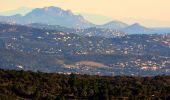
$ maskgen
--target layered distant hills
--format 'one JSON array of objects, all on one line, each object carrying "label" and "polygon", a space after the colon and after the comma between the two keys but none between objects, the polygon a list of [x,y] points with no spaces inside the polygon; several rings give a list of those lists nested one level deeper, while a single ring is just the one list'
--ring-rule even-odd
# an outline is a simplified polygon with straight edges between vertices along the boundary
[{"label": "layered distant hills", "polygon": [[122,30],[124,28],[128,27],[128,24],[118,21],[113,21],[109,22],[105,24],[100,26],[101,28],[105,28],[118,30]]},{"label": "layered distant hills", "polygon": [[129,34],[146,34],[165,33],[170,33],[170,28],[148,28],[139,24],[140,23],[136,23],[132,25],[129,25],[123,22],[119,21],[112,21],[107,23],[103,25],[96,25],[86,20],[83,16],[74,14],[69,10],[64,10],[60,8],[51,6],[52,7],[38,8],[34,9],[23,16],[23,15],[18,14],[11,16],[0,16],[0,22],[3,22],[13,24],[20,24],[24,25],[36,23],[51,25],[59,25],[63,27],[78,29],[90,28],[93,27],[105,29],[110,29],[115,31],[123,32]]},{"label": "layered distant hills", "polygon": [[[74,73],[82,74],[101,75],[144,75],[142,76],[151,75],[170,75],[170,28],[149,28],[137,23],[131,25],[118,21],[112,21],[107,23],[103,25],[96,25],[90,22],[85,19],[80,15],[75,15],[70,11],[55,7],[46,7],[44,8],[38,8],[34,9],[30,12],[25,15],[0,16],[0,68],[4,69],[27,70],[36,71],[51,72],[55,72],[67,74]],[[161,34],[154,34],[156,33],[163,33]]]},{"label": "layered distant hills", "polygon": [[46,7],[44,8],[38,8],[34,9],[30,12],[28,13],[24,16],[17,14],[19,15],[9,16],[1,16],[0,19],[1,22],[15,23],[20,24],[25,24],[36,23],[40,23],[54,25],[59,25],[72,28],[83,28],[92,27],[93,25],[93,24],[84,19],[81,15],[76,15],[72,13],[72,12],[68,10],[64,10],[60,8],[56,7]]},{"label": "layered distant hills", "polygon": [[[31,24],[26,26],[5,24],[0,24],[0,68],[5,69],[13,69],[26,70],[37,71],[50,72],[67,73],[65,74],[74,73],[102,75],[160,75],[165,74],[170,75],[170,34],[154,34],[150,35],[148,34],[140,35],[142,34],[134,35],[125,35],[116,37],[108,36],[110,38],[106,38],[101,36],[94,36],[88,35],[91,33],[95,34],[110,33],[107,28],[107,30],[96,28],[90,28],[82,30],[78,30],[51,25],[35,24]],[[85,33],[89,33],[87,36]]]},{"label": "layered distant hills", "polygon": [[124,28],[123,29],[124,32],[131,34],[150,34],[156,32],[154,30],[141,25],[139,23],[135,23],[135,24],[128,26]]}]

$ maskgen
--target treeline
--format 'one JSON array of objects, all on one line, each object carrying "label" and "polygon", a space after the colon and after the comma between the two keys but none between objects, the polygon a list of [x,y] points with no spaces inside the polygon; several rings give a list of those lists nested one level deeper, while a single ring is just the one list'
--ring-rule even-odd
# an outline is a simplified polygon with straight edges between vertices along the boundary
[{"label": "treeline", "polygon": [[86,99],[95,100],[170,100],[170,76],[165,76],[145,77],[140,77],[122,76],[108,77],[104,76],[100,76],[78,75],[75,74],[67,75],[52,73],[48,73],[24,71],[4,70],[0,70],[0,100],[21,100],[25,99],[30,100],[28,99],[39,100],[88,100]]}]

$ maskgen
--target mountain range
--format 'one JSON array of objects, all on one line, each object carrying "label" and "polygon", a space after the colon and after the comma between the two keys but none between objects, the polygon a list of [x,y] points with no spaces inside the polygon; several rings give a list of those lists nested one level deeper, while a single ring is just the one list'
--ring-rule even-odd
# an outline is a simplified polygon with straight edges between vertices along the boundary
[{"label": "mountain range", "polygon": [[87,20],[82,16],[81,15],[77,15],[73,13],[69,10],[64,10],[58,7],[50,6],[51,7],[37,8],[36,8],[24,15],[18,14],[10,16],[0,16],[0,22],[4,22],[12,24],[19,24],[26,25],[34,23],[37,23],[51,25],[59,25],[63,27],[78,29],[84,29],[93,27],[100,28],[115,30],[129,34],[145,34],[166,33],[170,33],[170,28],[148,28],[137,23],[130,25],[120,21],[112,21],[107,23],[103,25],[96,25],[92,23]]},{"label": "mountain range", "polygon": [[128,26],[123,29],[123,31],[129,34],[143,34],[143,33],[147,34],[154,33],[154,30],[141,25],[139,23],[135,23],[135,24]]},{"label": "mountain range", "polygon": [[40,23],[54,25],[59,25],[71,28],[83,28],[92,27],[93,25],[93,24],[84,19],[81,15],[77,15],[73,14],[70,10],[64,10],[60,8],[56,7],[54,7],[50,6],[52,7],[38,8],[34,9],[30,12],[23,16],[19,14],[11,16],[0,16],[0,21],[3,22],[14,23],[19,24],[23,24]]},{"label": "mountain range", "polygon": [[20,8],[12,10],[11,10],[0,12],[0,15],[9,16],[19,14],[24,15],[33,10],[31,9],[33,8],[24,7],[20,7]]},{"label": "mountain range", "polygon": [[94,36],[96,36],[110,38],[117,37],[121,37],[126,35],[126,33],[112,29],[102,28],[102,27],[100,28],[96,27],[92,27],[84,29],[80,29],[68,28],[57,25],[50,25],[35,23],[27,25],[29,27],[41,29],[52,30],[60,31],[68,33],[72,33],[82,36],[91,36],[89,37]]}]

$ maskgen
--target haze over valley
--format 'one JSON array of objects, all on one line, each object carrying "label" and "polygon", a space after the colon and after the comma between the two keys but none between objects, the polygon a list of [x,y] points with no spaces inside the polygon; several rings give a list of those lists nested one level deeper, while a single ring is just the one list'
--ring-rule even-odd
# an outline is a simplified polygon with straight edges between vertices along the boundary
[{"label": "haze over valley", "polygon": [[170,14],[168,13],[170,9],[170,0],[11,0],[1,0],[0,3],[0,100],[170,100],[170,18]]},{"label": "haze over valley", "polygon": [[83,17],[84,16],[74,14],[71,10],[64,10],[58,7],[50,6],[51,7],[36,8],[24,15],[19,14],[10,16],[0,16],[0,29],[1,63],[2,63],[1,68],[6,69],[29,70],[36,71],[49,72],[66,73],[64,74],[74,73],[96,75],[140,75],[144,76],[149,75],[160,75],[165,74],[169,75],[170,73],[169,64],[170,66],[170,36],[168,28],[149,28],[144,26],[139,23],[135,23],[131,25],[125,23],[120,21],[112,21],[102,25],[97,25],[90,22]]}]

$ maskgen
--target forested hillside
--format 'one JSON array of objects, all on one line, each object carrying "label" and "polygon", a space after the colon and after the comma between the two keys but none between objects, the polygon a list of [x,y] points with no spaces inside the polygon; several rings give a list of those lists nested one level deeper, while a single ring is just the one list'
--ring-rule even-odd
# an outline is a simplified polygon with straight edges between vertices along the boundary
[{"label": "forested hillside", "polygon": [[4,70],[0,70],[0,100],[16,100],[14,99],[21,100],[25,99],[30,100],[55,100],[53,99],[60,100],[83,100],[87,99],[96,100],[169,100],[170,98],[170,76],[165,76],[145,77],[133,77],[121,76],[109,77],[99,76],[79,75],[73,74],[69,75],[50,73],[46,73],[38,72],[36,73],[28,71],[27,72],[23,71]]}]

